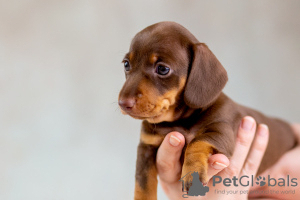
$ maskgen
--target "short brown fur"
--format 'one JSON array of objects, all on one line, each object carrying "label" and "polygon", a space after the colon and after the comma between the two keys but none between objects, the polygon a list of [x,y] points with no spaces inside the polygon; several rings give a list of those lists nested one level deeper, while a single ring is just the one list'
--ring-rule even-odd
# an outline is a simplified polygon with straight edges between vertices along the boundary
[{"label": "short brown fur", "polygon": [[[269,143],[258,172],[259,174],[272,165],[287,151],[293,148],[296,144],[295,136],[289,124],[281,120],[268,117],[255,110],[239,105],[227,97],[222,91],[228,79],[226,71],[219,61],[204,43],[200,43],[187,29],[174,22],[162,22],[147,27],[136,35],[131,44],[129,52],[123,60],[131,66],[126,72],[126,81],[119,95],[119,103],[123,112],[137,119],[142,119],[141,139],[138,148],[138,153],[136,167],[136,178],[135,199],[156,199],[157,176],[155,167],[157,149],[165,136],[172,131],[178,131],[186,137],[186,144],[182,158],[183,168],[183,175],[189,171],[198,171],[202,182],[207,182],[207,160],[209,155],[215,153],[221,153],[229,157],[233,154],[237,131],[243,117],[248,115],[254,117],[258,124],[263,123],[269,126],[270,134]],[[170,68],[170,72],[166,75],[159,74],[157,70],[160,65]]]}]

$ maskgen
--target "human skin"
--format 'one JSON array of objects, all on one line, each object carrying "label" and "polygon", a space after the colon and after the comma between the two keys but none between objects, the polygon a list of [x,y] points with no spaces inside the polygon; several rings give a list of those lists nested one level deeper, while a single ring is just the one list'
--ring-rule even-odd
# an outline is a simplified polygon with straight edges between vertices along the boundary
[{"label": "human skin", "polygon": [[[284,154],[276,164],[261,174],[261,176],[266,177],[270,174],[270,177],[275,178],[278,180],[278,178],[286,178],[288,174],[291,178],[297,178],[297,180],[300,180],[300,160],[298,159],[300,154],[300,145],[297,146],[297,147]],[[265,186],[261,187],[255,185],[251,190],[252,191],[265,191],[272,190],[279,191],[279,194],[258,195],[262,193],[260,192],[254,192],[250,193],[249,198],[258,198],[281,199],[300,199],[299,184],[297,187],[291,188],[277,186],[272,187],[268,187],[267,184]],[[300,124],[293,124],[292,127],[293,128],[297,138],[298,142],[298,144],[300,144]],[[285,191],[287,190],[295,190],[295,194],[282,194],[281,191]]]},{"label": "human skin", "polygon": [[[241,125],[238,132],[234,153],[230,160],[225,155],[217,154],[210,156],[208,161],[209,163],[208,175],[210,178],[215,175],[221,176],[223,179],[227,177],[229,178],[234,176],[239,177],[243,175],[251,176],[257,172],[260,163],[265,151],[268,141],[269,132],[267,126],[262,124],[258,125],[256,131],[256,121],[251,117],[248,116],[243,118]],[[182,199],[181,182],[179,182],[181,171],[181,165],[179,161],[185,141],[184,136],[177,132],[171,132],[166,136],[157,153],[157,168],[159,177],[159,181],[164,191],[169,198],[173,200]],[[269,175],[274,178],[279,177],[287,177],[283,175],[289,174],[292,177],[299,179],[300,173],[295,171],[295,168],[300,168],[300,161],[298,165],[294,163],[296,155],[300,153],[300,147],[298,147],[286,153],[274,166],[263,173],[262,176]],[[232,200],[237,199],[241,200],[248,199],[248,195],[247,194],[239,195],[235,194],[229,195],[218,194],[214,192],[217,188],[219,190],[227,189],[226,190],[259,190],[257,189],[269,190],[266,186],[261,188],[257,187],[252,188],[246,187],[239,188],[237,187],[226,187],[222,184],[211,187],[215,190],[213,192],[209,192],[203,197],[189,197],[189,199],[220,199],[224,200],[228,199]],[[291,196],[284,195],[284,198],[300,199],[300,194],[295,193]],[[300,125],[294,125],[293,128],[298,131],[300,139]],[[281,198],[278,196],[264,196],[264,198]],[[258,198],[263,196],[251,195],[249,198]],[[212,186],[212,182],[210,179],[208,186]],[[282,190],[283,188],[277,188]]]}]

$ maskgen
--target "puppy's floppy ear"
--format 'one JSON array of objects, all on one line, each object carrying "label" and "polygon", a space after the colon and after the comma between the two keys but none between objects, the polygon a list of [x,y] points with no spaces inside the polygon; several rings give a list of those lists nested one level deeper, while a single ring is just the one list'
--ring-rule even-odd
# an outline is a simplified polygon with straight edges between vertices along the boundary
[{"label": "puppy's floppy ear", "polygon": [[220,94],[226,83],[228,79],[227,72],[215,56],[204,43],[198,43],[193,45],[192,50],[192,64],[190,64],[190,68],[185,89],[184,94],[184,100],[187,105],[192,108],[203,108],[207,106],[213,102]]}]

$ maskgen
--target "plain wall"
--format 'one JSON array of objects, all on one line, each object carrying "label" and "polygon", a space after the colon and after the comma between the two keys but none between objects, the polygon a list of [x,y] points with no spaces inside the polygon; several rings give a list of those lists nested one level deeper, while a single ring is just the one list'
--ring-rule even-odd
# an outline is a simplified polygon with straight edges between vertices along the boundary
[{"label": "plain wall", "polygon": [[[300,72],[300,1],[264,0],[243,1],[161,0],[146,1],[104,0],[28,0],[16,1],[1,1],[0,12],[0,199],[19,200],[61,199],[66,200],[97,199],[132,199],[133,195],[136,150],[139,139],[140,122],[120,113],[117,102],[118,93],[125,79],[121,61],[128,49],[131,40],[137,32],[149,25],[161,21],[176,21],[190,30],[199,40],[207,44],[228,71],[229,81],[224,92],[237,102],[259,110],[269,115],[277,116],[293,122],[300,122],[300,80],[299,76]],[[159,199],[166,199],[160,188]]]}]

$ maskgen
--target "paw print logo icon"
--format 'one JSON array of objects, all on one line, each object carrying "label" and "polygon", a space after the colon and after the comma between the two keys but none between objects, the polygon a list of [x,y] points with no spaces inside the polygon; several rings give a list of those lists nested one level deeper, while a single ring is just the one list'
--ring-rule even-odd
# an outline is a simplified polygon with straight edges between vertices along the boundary
[{"label": "paw print logo icon", "polygon": [[256,178],[256,184],[260,186],[264,186],[266,184],[265,179],[265,177],[262,177],[260,176]]}]

